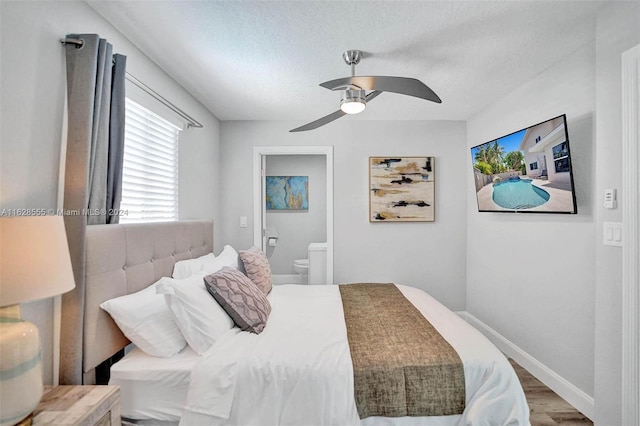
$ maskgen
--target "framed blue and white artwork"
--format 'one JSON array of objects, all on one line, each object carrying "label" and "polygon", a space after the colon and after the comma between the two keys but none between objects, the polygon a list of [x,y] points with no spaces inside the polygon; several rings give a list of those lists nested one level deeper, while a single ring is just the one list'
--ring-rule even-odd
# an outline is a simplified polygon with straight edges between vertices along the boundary
[{"label": "framed blue and white artwork", "polygon": [[308,176],[266,176],[266,210],[308,210],[309,206],[308,195]]}]

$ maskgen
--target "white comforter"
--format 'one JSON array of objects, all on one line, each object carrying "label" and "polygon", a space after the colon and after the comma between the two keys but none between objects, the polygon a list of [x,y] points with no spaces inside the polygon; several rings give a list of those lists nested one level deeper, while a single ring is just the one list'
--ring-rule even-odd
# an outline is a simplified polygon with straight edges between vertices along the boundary
[{"label": "white comforter", "polygon": [[463,362],[466,388],[466,408],[462,415],[435,417],[368,418],[359,420],[353,396],[353,373],[340,294],[337,286],[286,286],[275,286],[269,296],[272,309],[266,328],[260,335],[232,330],[221,338],[202,358],[193,371],[186,406],[180,425],[243,425],[260,426],[283,425],[301,426],[306,425],[405,425],[409,426],[484,425],[529,425],[529,410],[518,379],[504,355],[480,333],[425,292],[412,287],[397,285],[403,294],[411,301],[456,350]]}]

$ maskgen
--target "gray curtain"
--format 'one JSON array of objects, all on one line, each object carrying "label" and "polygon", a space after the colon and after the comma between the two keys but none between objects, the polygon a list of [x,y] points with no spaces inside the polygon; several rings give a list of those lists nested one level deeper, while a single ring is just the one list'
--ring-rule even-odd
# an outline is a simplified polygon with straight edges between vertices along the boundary
[{"label": "gray curtain", "polygon": [[122,176],[124,145],[125,113],[125,90],[126,56],[115,54],[113,57],[113,74],[111,92],[111,105],[109,128],[109,140],[108,161],[105,206],[107,212],[106,217],[106,223],[114,224],[119,222],[119,215],[116,213],[120,207],[122,192]]},{"label": "gray curtain", "polygon": [[[65,44],[66,54],[68,106],[68,126],[64,197],[64,210],[84,213],[64,217],[76,285],[75,289],[62,296],[60,379],[61,384],[83,384],[83,324],[85,289],[85,240],[87,224],[107,223],[106,209],[119,207],[121,178],[124,117],[124,69],[126,57],[112,58],[112,46],[96,34],[69,34],[66,38],[79,39],[83,41],[81,48],[71,44]],[[115,129],[112,135],[111,112],[116,110]],[[107,207],[107,198],[116,207]],[[118,72],[113,74],[115,60]],[[112,137],[122,141],[109,142]],[[111,146],[115,146],[114,153],[110,152]],[[114,188],[108,188],[109,181]]]}]

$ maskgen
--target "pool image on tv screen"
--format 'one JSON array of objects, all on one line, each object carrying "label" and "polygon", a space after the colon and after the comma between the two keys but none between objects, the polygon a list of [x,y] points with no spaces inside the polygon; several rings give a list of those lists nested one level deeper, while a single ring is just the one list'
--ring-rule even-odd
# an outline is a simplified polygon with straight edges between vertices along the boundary
[{"label": "pool image on tv screen", "polygon": [[576,214],[577,210],[566,121],[566,116],[562,115],[471,148],[471,152],[478,209],[482,212],[553,213]]}]

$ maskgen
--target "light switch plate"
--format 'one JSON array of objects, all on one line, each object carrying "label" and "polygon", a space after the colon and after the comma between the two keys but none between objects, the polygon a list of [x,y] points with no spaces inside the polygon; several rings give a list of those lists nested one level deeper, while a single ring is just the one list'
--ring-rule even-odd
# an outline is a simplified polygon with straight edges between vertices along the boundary
[{"label": "light switch plate", "polygon": [[622,222],[603,222],[603,244],[605,245],[622,247],[623,243],[623,239],[622,235],[623,233]]}]

